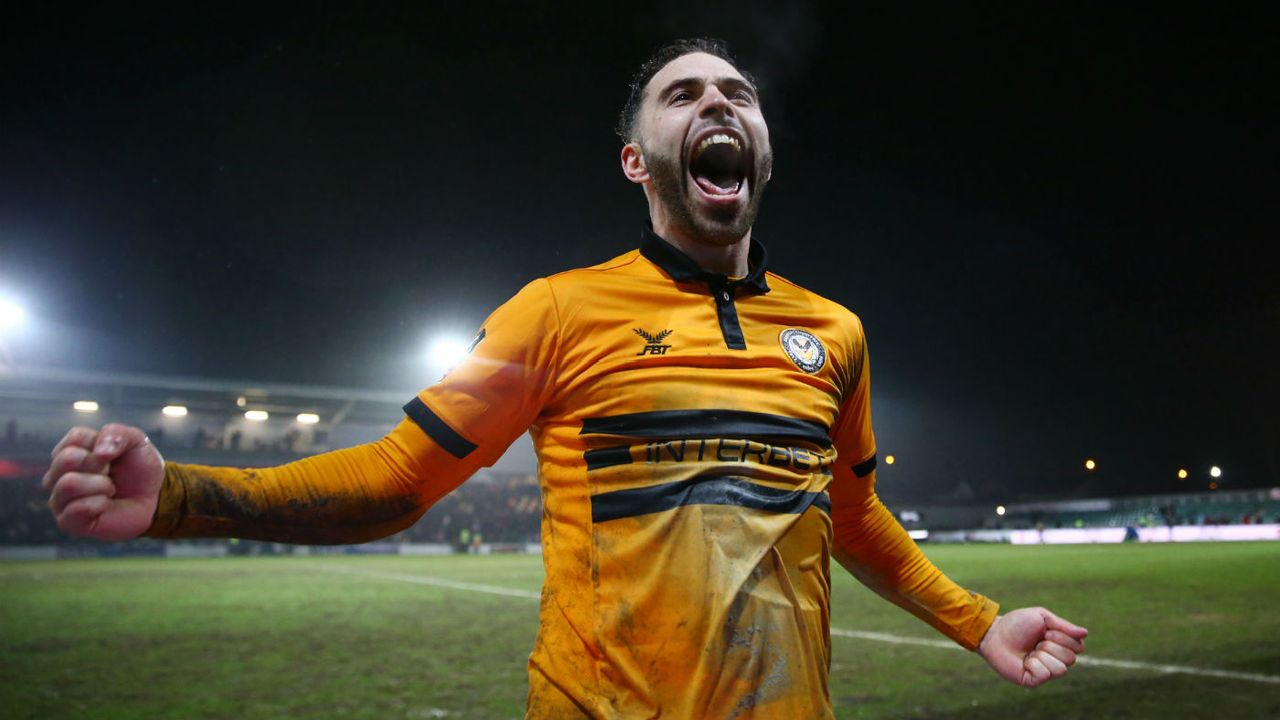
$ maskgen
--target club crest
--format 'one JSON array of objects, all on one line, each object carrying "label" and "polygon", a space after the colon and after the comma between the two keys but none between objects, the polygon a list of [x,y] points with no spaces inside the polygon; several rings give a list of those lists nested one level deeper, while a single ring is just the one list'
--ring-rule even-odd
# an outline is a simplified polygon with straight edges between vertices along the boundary
[{"label": "club crest", "polygon": [[781,346],[797,367],[807,373],[812,374],[817,372],[824,366],[827,354],[825,348],[817,337],[807,331],[792,328],[781,331],[780,338]]}]

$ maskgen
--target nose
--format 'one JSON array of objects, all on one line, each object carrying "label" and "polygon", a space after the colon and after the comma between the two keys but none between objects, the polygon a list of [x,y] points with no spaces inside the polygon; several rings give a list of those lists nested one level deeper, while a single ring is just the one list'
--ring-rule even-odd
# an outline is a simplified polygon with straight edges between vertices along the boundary
[{"label": "nose", "polygon": [[702,105],[699,112],[699,116],[705,118],[711,118],[721,115],[730,117],[734,115],[733,105],[715,84],[709,84],[701,99]]}]

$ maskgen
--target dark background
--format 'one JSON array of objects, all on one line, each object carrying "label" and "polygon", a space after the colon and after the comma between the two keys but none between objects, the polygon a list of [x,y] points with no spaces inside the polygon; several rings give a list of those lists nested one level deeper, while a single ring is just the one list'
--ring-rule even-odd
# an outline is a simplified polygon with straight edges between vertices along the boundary
[{"label": "dark background", "polygon": [[1205,490],[1210,463],[1223,466],[1222,489],[1280,485],[1277,262],[1275,117],[1263,110],[1277,85],[1276,24],[1251,9],[1151,12],[1061,5],[850,9],[800,2],[759,5],[662,2],[574,7],[387,5],[225,6],[154,13],[64,8],[4,18],[0,61],[0,293],[22,298],[32,318],[24,332],[4,340],[15,364],[413,390],[434,380],[421,358],[428,338],[444,330],[469,335],[489,311],[533,277],[604,260],[634,247],[645,210],[642,193],[622,178],[612,126],[631,72],[657,44],[676,37],[711,33],[727,39],[760,80],[776,153],[776,170],[755,231],[770,249],[773,270],[860,313],[871,341],[879,448],[899,461],[880,470],[882,487],[922,497],[1001,498]]}]

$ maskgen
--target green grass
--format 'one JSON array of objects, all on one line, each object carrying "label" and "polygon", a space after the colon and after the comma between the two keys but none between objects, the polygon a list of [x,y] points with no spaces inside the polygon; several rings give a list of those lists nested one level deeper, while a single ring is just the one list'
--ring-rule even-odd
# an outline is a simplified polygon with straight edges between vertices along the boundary
[{"label": "green grass", "polygon": [[[335,565],[385,573],[420,575],[536,591],[543,575],[536,556],[422,558],[374,557],[135,559],[0,563],[0,717],[9,718],[520,718],[524,712],[525,663],[536,629],[536,601],[334,572]],[[1280,675],[1280,544],[1227,544],[1052,547],[944,546],[927,548],[931,557],[961,583],[998,599],[1008,608],[1040,604],[1090,628],[1089,652],[1098,657]],[[958,651],[834,637],[831,689],[840,718],[1280,718],[1280,685],[1081,665],[1063,679],[1032,692],[1002,682],[975,656]],[[840,571],[834,584],[833,626],[926,638],[940,637],[913,618],[876,598]]]}]

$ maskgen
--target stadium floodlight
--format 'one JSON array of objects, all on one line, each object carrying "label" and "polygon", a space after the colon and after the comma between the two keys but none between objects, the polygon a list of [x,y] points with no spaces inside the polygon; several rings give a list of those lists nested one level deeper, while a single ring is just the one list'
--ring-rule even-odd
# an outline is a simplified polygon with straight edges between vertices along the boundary
[{"label": "stadium floodlight", "polygon": [[269,412],[262,410],[247,410],[244,414],[245,419],[254,422],[259,422],[266,421],[269,417]]},{"label": "stadium floodlight", "polygon": [[242,395],[237,397],[236,402],[237,407],[241,407],[242,408],[246,406],[247,400],[245,396]]},{"label": "stadium floodlight", "polygon": [[459,362],[467,353],[469,349],[469,342],[457,336],[442,336],[436,338],[430,343],[427,354],[427,359],[432,368],[441,372],[446,372]]},{"label": "stadium floodlight", "polygon": [[1210,476],[1214,478],[1219,478],[1222,474],[1222,469],[1218,466],[1215,465],[1210,468],[1209,472]]},{"label": "stadium floodlight", "polygon": [[188,413],[188,407],[181,405],[167,405],[162,408],[162,414],[168,417],[175,417],[173,418],[185,417]]},{"label": "stadium floodlight", "polygon": [[73,403],[73,409],[78,412],[85,413],[96,413],[99,409],[99,405],[96,401],[88,400],[80,400]]},{"label": "stadium floodlight", "polygon": [[885,458],[885,463],[888,465],[893,465],[896,461],[895,455],[887,455]]},{"label": "stadium floodlight", "polygon": [[311,425],[318,423],[320,419],[318,414],[312,413],[299,413],[296,417],[296,421],[301,424]]},{"label": "stadium floodlight", "polygon": [[21,306],[14,302],[0,297],[0,329],[16,327],[24,323],[25,317],[25,312]]},{"label": "stadium floodlight", "polygon": [[1006,514],[1006,507],[1002,505],[996,506],[996,515],[1002,516]]},{"label": "stadium floodlight", "polygon": [[1180,468],[1177,472],[1177,478],[1180,480],[1185,480],[1189,475],[1188,471],[1184,468]]},{"label": "stadium floodlight", "polygon": [[1096,468],[1096,462],[1092,459],[1086,459],[1084,466],[1086,469],[1091,471]]}]

